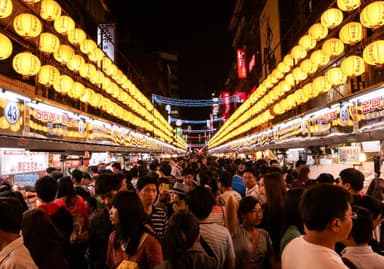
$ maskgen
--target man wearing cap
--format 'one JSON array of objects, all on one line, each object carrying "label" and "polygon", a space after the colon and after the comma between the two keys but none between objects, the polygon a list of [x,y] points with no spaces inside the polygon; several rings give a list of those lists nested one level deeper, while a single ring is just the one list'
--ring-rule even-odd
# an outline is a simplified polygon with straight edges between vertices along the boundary
[{"label": "man wearing cap", "polygon": [[186,184],[178,182],[176,182],[170,192],[171,194],[171,201],[173,211],[176,213],[182,210],[186,209],[185,195],[186,195],[189,190],[189,188]]}]

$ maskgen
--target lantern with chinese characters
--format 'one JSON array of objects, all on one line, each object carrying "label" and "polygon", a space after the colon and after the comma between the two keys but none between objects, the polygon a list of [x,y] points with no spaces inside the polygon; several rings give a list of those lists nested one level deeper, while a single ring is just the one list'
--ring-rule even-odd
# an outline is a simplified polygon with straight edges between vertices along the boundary
[{"label": "lantern with chinese characters", "polygon": [[0,33],[0,60],[4,60],[8,58],[12,53],[13,48],[11,40],[6,36]]},{"label": "lantern with chinese characters", "polygon": [[13,62],[12,62],[14,70],[18,73],[22,75],[24,77],[34,76],[35,75],[39,72],[41,65],[39,58],[31,53],[32,52],[22,52],[18,54],[13,58]]},{"label": "lantern with chinese characters", "polygon": [[306,57],[307,53],[307,52],[302,46],[298,45],[296,45],[296,46],[292,48],[291,53],[291,54],[296,61],[298,61]]},{"label": "lantern with chinese characters", "polygon": [[312,83],[312,86],[316,92],[321,93],[325,93],[329,91],[332,87],[332,85],[328,82],[324,76],[319,76],[315,78]]},{"label": "lantern with chinese characters", "polygon": [[58,50],[54,53],[54,57],[59,63],[64,64],[64,65],[68,63],[73,56],[74,55],[74,51],[72,47],[71,46],[62,44],[62,45],[59,46]]},{"label": "lantern with chinese characters", "polygon": [[73,19],[71,17],[67,16],[59,16],[54,22],[54,29],[59,33],[63,35],[67,35],[68,32],[74,29],[75,29],[75,23]]},{"label": "lantern with chinese characters", "polygon": [[97,48],[92,51],[92,52],[88,54],[89,60],[95,63],[99,63],[102,59],[104,56],[104,52],[99,48]]},{"label": "lantern with chinese characters", "polygon": [[361,11],[360,16],[360,21],[363,26],[369,28],[376,28],[380,26],[384,25],[384,1],[376,1],[369,4]]},{"label": "lantern with chinese characters", "polygon": [[339,34],[340,39],[346,44],[350,44],[352,45],[362,40],[363,31],[362,30],[362,25],[358,22],[351,22],[346,24],[340,29]]},{"label": "lantern with chinese characters", "polygon": [[307,34],[300,38],[299,43],[299,45],[303,47],[306,51],[313,49],[316,45],[317,42],[311,36]]},{"label": "lantern with chinese characters", "polygon": [[328,34],[328,28],[324,26],[320,23],[316,23],[311,26],[308,31],[309,35],[315,40],[318,41],[324,39]]},{"label": "lantern with chinese characters", "polygon": [[316,98],[315,97],[320,93],[318,92],[313,88],[312,83],[306,83],[308,84],[304,85],[302,89],[303,89],[304,95],[305,95],[309,98],[308,99]]},{"label": "lantern with chinese characters", "polygon": [[0,19],[2,18],[6,18],[11,14],[13,9],[13,5],[12,0],[0,0]]},{"label": "lantern with chinese characters", "polygon": [[344,51],[344,43],[339,39],[335,38],[332,38],[328,39],[323,43],[322,48],[323,52],[330,56],[337,56],[341,55]]},{"label": "lantern with chinese characters", "polygon": [[85,93],[80,97],[80,101],[84,103],[88,103],[90,102],[92,98],[95,93],[92,89],[88,88],[85,88]]},{"label": "lantern with chinese characters", "polygon": [[16,16],[13,23],[14,29],[18,35],[19,35],[26,38],[32,38],[36,37],[40,34],[42,30],[42,26],[40,21],[39,18],[34,15],[27,13],[23,13]]},{"label": "lantern with chinese characters", "polygon": [[71,59],[67,62],[67,65],[68,69],[76,73],[79,73],[83,65],[85,65],[85,61],[83,57],[80,55],[76,54],[74,55],[73,55]]},{"label": "lantern with chinese characters", "polygon": [[311,54],[310,58],[313,63],[319,66],[323,66],[327,64],[330,60],[330,57],[325,53],[321,50],[316,50]]},{"label": "lantern with chinese characters", "polygon": [[312,74],[316,72],[318,66],[315,64],[309,59],[306,59],[301,62],[300,67],[304,72],[308,74]]},{"label": "lantern with chinese characters", "polygon": [[360,0],[337,0],[337,6],[342,10],[348,12],[357,9],[361,4]]},{"label": "lantern with chinese characters", "polygon": [[85,87],[82,83],[75,81],[69,91],[68,94],[71,98],[78,99],[83,95],[84,95],[85,91]]},{"label": "lantern with chinese characters", "polygon": [[38,82],[43,85],[47,87],[53,86],[60,77],[60,73],[58,69],[51,65],[44,65],[42,66],[41,66],[40,70],[37,76],[38,78]]},{"label": "lantern with chinese characters", "polygon": [[340,9],[336,8],[331,8],[327,10],[323,12],[323,13],[321,16],[321,24],[326,27],[330,29],[332,29],[338,26],[343,20],[343,13]]},{"label": "lantern with chinese characters", "polygon": [[62,12],[61,7],[56,1],[52,0],[42,0],[41,3],[40,14],[41,18],[47,21],[53,21],[60,17]]},{"label": "lantern with chinese characters", "polygon": [[335,67],[326,71],[325,76],[326,80],[333,85],[340,85],[346,82],[347,77],[346,76],[341,70],[339,67]]},{"label": "lantern with chinese characters", "polygon": [[94,51],[97,47],[97,45],[94,41],[90,39],[85,39],[80,45],[80,49],[83,53],[88,55],[89,54]]},{"label": "lantern with chinese characters", "polygon": [[348,57],[343,60],[340,67],[343,73],[347,76],[359,76],[365,72],[365,63],[363,59],[361,57],[354,55]]},{"label": "lantern with chinese characters", "polygon": [[280,62],[277,67],[277,68],[280,72],[284,74],[288,72],[289,72],[290,68],[290,67],[285,64],[284,62]]},{"label": "lantern with chinese characters", "polygon": [[96,67],[93,64],[87,63],[81,67],[80,72],[80,76],[89,80],[91,80],[90,79],[96,71]]},{"label": "lantern with chinese characters", "polygon": [[367,45],[363,52],[363,57],[365,62],[370,65],[383,65],[384,63],[384,40],[377,40]]},{"label": "lantern with chinese characters", "polygon": [[76,28],[69,31],[68,32],[68,37],[67,35],[68,40],[71,44],[75,46],[79,46],[86,38],[86,34],[83,30],[79,28]]},{"label": "lantern with chinese characters", "polygon": [[59,48],[60,44],[59,38],[55,35],[51,33],[47,32],[43,32],[45,33],[40,34],[39,39],[39,50],[44,53],[47,54],[49,54],[57,52],[58,48]]},{"label": "lantern with chinese characters", "polygon": [[74,82],[72,78],[70,76],[66,75],[61,75],[58,80],[54,82],[53,87],[56,91],[60,93],[67,94],[72,87],[72,86]]}]

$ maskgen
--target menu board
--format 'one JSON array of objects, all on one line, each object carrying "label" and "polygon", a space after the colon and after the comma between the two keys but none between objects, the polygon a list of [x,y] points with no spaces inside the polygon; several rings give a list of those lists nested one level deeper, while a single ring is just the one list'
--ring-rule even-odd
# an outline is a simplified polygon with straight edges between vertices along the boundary
[{"label": "menu board", "polygon": [[344,147],[339,147],[338,150],[339,163],[350,164],[360,164],[359,158],[360,152],[361,151],[360,146],[348,146]]},{"label": "menu board", "polygon": [[51,109],[46,106],[38,106],[40,107],[29,106],[28,110],[29,112],[29,129],[30,135],[35,136],[46,138],[54,138],[63,140],[74,141],[85,141],[86,135],[86,124],[81,118],[73,116],[72,113],[68,113],[53,108]]},{"label": "menu board", "polygon": [[45,170],[48,166],[48,152],[30,152],[23,149],[2,148],[0,149],[1,167],[1,175],[11,175],[25,173],[36,172]]}]

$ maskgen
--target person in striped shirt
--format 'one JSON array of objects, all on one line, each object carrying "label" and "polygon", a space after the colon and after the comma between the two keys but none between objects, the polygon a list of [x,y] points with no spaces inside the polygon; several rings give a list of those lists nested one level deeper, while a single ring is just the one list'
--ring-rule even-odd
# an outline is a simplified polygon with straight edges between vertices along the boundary
[{"label": "person in striped shirt", "polygon": [[143,204],[144,209],[148,216],[148,220],[150,227],[155,233],[157,239],[162,242],[168,226],[168,219],[166,211],[154,205],[158,197],[159,191],[159,184],[156,178],[147,175],[139,178],[137,182],[137,187],[136,185],[137,192]]}]

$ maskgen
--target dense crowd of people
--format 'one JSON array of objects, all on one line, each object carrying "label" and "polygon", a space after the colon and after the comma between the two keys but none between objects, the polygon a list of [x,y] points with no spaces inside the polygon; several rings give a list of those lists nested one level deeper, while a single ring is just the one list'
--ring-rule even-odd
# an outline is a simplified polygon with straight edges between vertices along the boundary
[{"label": "dense crowd of people", "polygon": [[164,160],[140,161],[129,170],[122,169],[118,161],[109,165],[101,163],[94,169],[74,169],[67,177],[59,169],[49,168],[46,175],[37,180],[33,189],[37,198],[36,205],[32,207],[27,205],[21,193],[14,190],[9,182],[1,181],[0,189],[0,268],[119,269],[131,268],[150,269],[205,268],[220,269],[265,269],[344,268],[373,269],[384,268],[384,179],[377,177],[371,181],[367,190],[363,189],[365,179],[363,174],[355,168],[345,168],[335,180],[332,174],[322,173],[315,179],[310,179],[310,169],[303,160],[298,160],[292,168],[283,167],[275,160],[249,160],[191,156]]}]

